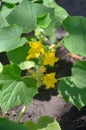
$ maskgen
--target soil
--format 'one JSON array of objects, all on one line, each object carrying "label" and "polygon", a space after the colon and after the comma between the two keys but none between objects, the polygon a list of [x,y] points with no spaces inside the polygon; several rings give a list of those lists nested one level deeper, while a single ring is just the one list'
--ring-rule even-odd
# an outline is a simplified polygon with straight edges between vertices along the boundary
[{"label": "soil", "polygon": [[[70,103],[65,102],[62,97],[62,96],[58,94],[57,88],[48,90],[45,89],[45,87],[41,87],[39,90],[39,94],[35,95],[34,99],[32,101],[27,108],[27,109],[24,115],[21,120],[21,122],[24,122],[28,120],[31,120],[36,122],[40,116],[48,115],[49,116],[55,118],[59,122],[62,129],[63,130],[86,130],[86,107],[82,108],[80,111]],[[57,73],[57,78],[59,77],[71,75],[71,68],[74,61],[75,63],[75,59],[69,55],[66,55],[69,53],[68,50],[65,49],[64,46],[60,46],[62,47],[58,48],[56,55],[60,58],[60,61],[58,63],[58,70],[56,67],[55,69]],[[59,4],[65,8],[66,8],[68,12],[72,15],[81,15],[86,16],[86,11],[85,13],[86,7],[86,1],[84,0],[78,0],[78,2],[74,0],[56,0],[58,4]],[[21,109],[22,109],[22,105],[18,106],[17,106],[10,110],[6,113],[6,117],[7,117],[12,120],[16,120]],[[66,33],[61,27],[56,33],[57,37],[57,41],[61,40],[66,34]],[[0,60],[3,64],[7,64],[8,63],[7,58],[5,53],[1,53],[0,56]],[[3,61],[3,57],[4,55],[4,59]]]},{"label": "soil", "polygon": [[86,16],[86,0],[77,0],[79,1],[75,0],[55,0],[59,5],[66,9],[69,14],[75,16],[73,15],[80,16]]}]

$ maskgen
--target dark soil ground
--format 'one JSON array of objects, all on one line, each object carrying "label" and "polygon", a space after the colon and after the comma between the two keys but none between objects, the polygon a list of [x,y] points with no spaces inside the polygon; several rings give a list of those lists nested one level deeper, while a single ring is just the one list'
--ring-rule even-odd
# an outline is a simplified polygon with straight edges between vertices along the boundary
[{"label": "dark soil ground", "polygon": [[[58,120],[62,129],[63,130],[86,130],[86,107],[82,108],[80,111],[70,103],[65,102],[61,96],[62,95],[59,95],[56,88],[55,89],[47,90],[43,87],[42,86],[39,90],[39,94],[37,94],[29,105],[24,115],[21,120],[21,122],[24,122],[28,120],[37,121],[40,116],[48,115],[49,116],[57,119],[57,122]],[[66,75],[66,76],[71,74],[71,71],[72,63],[76,60],[66,54],[68,54],[68,52],[63,46],[59,48],[58,48],[57,52],[57,56],[61,59],[58,64],[58,69],[56,70],[57,74],[57,78]],[[68,12],[72,15],[81,15],[86,16],[86,0],[76,0],[78,1],[72,0],[56,0],[58,4],[59,4],[65,8],[66,8]],[[12,109],[7,112],[6,117],[10,118],[12,120],[16,120],[20,111],[22,108],[22,106],[18,106]],[[61,29],[59,29],[56,34],[57,35],[57,39],[58,41],[67,34]],[[3,54],[0,54],[0,60],[5,64],[7,60],[5,53],[4,52],[4,57],[5,59],[3,61]]]},{"label": "dark soil ground", "polygon": [[74,16],[75,15],[82,16],[86,16],[86,0],[55,0],[58,4],[67,10],[69,14]]}]

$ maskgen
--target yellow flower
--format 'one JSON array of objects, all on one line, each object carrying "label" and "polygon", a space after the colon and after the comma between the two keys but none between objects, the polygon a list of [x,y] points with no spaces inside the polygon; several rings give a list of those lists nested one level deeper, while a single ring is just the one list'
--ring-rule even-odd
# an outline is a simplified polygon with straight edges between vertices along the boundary
[{"label": "yellow flower", "polygon": [[44,76],[42,80],[43,80],[43,84],[45,84],[47,89],[52,88],[56,87],[55,86],[56,81],[57,83],[57,79],[55,77],[55,72],[49,74],[47,74]]},{"label": "yellow flower", "polygon": [[55,52],[45,52],[44,55],[44,65],[50,64],[48,65],[54,66],[54,63],[58,61],[59,60],[56,56],[55,58]]},{"label": "yellow flower", "polygon": [[41,41],[37,41],[35,42],[30,42],[29,44],[31,48],[30,48],[28,52],[28,57],[27,55],[26,60],[29,60],[31,58],[38,58],[41,52],[42,54],[44,51],[43,45],[42,45]]}]

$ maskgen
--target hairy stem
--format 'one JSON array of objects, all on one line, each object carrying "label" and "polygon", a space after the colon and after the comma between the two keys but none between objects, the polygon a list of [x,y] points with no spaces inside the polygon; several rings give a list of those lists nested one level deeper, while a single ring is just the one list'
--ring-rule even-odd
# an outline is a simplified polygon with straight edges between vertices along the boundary
[{"label": "hairy stem", "polygon": [[27,108],[28,107],[24,106],[19,114],[17,121],[18,122],[20,122],[21,119]]}]

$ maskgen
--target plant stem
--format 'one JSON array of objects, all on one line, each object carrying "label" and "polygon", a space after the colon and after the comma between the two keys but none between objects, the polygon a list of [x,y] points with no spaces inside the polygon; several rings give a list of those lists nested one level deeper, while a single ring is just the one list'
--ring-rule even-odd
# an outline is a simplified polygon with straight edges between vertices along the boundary
[{"label": "plant stem", "polygon": [[55,47],[56,49],[62,45],[63,43],[63,38],[60,42],[59,41]]},{"label": "plant stem", "polygon": [[17,121],[18,122],[20,122],[21,119],[27,108],[28,107],[24,106],[19,114]]}]

